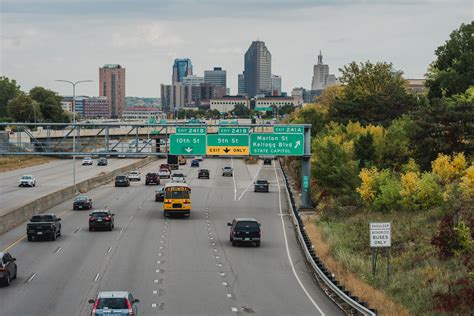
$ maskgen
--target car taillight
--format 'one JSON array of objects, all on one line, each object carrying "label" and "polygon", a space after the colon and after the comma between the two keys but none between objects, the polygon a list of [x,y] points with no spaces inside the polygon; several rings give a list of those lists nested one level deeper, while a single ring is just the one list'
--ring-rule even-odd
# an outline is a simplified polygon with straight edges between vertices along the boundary
[{"label": "car taillight", "polygon": [[234,230],[232,230],[232,235],[235,236],[236,235],[236,231]]},{"label": "car taillight", "polygon": [[94,217],[90,217],[89,220],[91,222],[92,222],[96,219]]},{"label": "car taillight", "polygon": [[93,307],[91,315],[94,316],[96,315],[97,310],[97,306],[99,302],[99,299],[97,299],[94,304]]},{"label": "car taillight", "polygon": [[183,200],[183,203],[186,204],[190,204],[190,200]]},{"label": "car taillight", "polygon": [[171,200],[166,200],[165,203],[171,203]]},{"label": "car taillight", "polygon": [[113,218],[110,216],[109,216],[105,217],[106,222],[107,221],[109,221]]},{"label": "car taillight", "polygon": [[134,312],[133,312],[131,304],[129,300],[127,298],[126,300],[127,306],[129,315],[132,316],[134,315]]}]

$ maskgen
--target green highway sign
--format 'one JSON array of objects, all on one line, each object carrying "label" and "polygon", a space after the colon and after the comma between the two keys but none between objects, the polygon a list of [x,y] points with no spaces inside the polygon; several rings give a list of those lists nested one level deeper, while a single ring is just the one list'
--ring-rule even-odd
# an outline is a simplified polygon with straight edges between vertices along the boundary
[{"label": "green highway sign", "polygon": [[255,107],[255,111],[273,111],[273,108],[271,107]]},{"label": "green highway sign", "polygon": [[304,153],[304,134],[287,134],[265,133],[252,133],[250,136],[250,155],[264,155],[287,156],[302,156]]},{"label": "green highway sign", "polygon": [[249,144],[249,139],[248,134],[242,135],[224,135],[212,134],[208,134],[207,137],[207,146],[248,146]]},{"label": "green highway sign", "polygon": [[300,126],[284,125],[277,125],[275,126],[274,127],[274,133],[291,134],[303,134],[304,132],[304,126]]},{"label": "green highway sign", "polygon": [[175,155],[206,155],[206,134],[199,135],[193,134],[184,135],[170,134],[170,154]]},{"label": "green highway sign", "polygon": [[249,128],[247,127],[219,127],[218,132],[221,135],[237,135],[235,134],[242,135],[247,135],[248,137],[249,132]]},{"label": "green highway sign", "polygon": [[208,132],[207,131],[206,127],[178,127],[180,126],[176,127],[176,134],[180,134],[187,135],[191,134],[192,135],[204,135]]}]

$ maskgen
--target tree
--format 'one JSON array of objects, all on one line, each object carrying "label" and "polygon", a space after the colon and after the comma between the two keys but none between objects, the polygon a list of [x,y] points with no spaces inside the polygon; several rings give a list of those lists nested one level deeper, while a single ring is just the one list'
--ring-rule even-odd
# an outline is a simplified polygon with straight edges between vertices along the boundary
[{"label": "tree", "polygon": [[413,122],[410,118],[405,116],[399,119],[392,121],[392,124],[387,129],[384,137],[384,141],[381,147],[383,167],[399,171],[403,164],[407,163],[412,154],[412,151],[410,147],[410,133],[414,128]]},{"label": "tree", "polygon": [[243,117],[248,118],[250,114],[250,109],[244,105],[240,104],[236,104],[232,112],[234,116],[241,117],[241,118]]},{"label": "tree", "polygon": [[38,104],[28,95],[24,93],[19,93],[16,97],[8,102],[7,109],[7,114],[17,122],[38,122],[41,118],[41,112]]},{"label": "tree", "polygon": [[42,87],[35,87],[30,90],[30,97],[37,102],[38,102],[44,121],[49,122],[63,122],[64,118],[63,114],[63,110],[61,104],[62,97],[52,90],[46,89]]},{"label": "tree", "polygon": [[355,158],[360,161],[359,162],[360,167],[365,168],[370,167],[373,163],[376,157],[373,135],[369,132],[361,135],[355,142],[354,147]]},{"label": "tree", "polygon": [[451,154],[455,152],[464,152],[466,156],[474,155],[474,95],[472,101],[467,93],[471,90],[468,90],[465,94],[451,97],[452,98],[433,99],[430,106],[425,107],[421,107],[412,113],[411,116],[415,127],[411,133],[410,138],[414,148],[414,157],[425,171],[430,167],[430,162],[436,159],[438,153]]},{"label": "tree", "polygon": [[411,110],[417,105],[417,99],[406,91],[406,81],[403,79],[401,71],[395,71],[391,63],[378,63],[374,64],[367,62],[358,64],[353,62],[340,70],[342,74],[340,80],[344,87],[343,93],[337,96],[333,106],[329,107],[329,115],[331,119],[341,123],[346,124],[350,121],[358,121],[363,125],[371,124],[376,125],[388,126],[390,122]]},{"label": "tree", "polygon": [[462,24],[459,28],[451,33],[449,38],[444,45],[438,47],[435,52],[437,58],[430,66],[426,75],[427,79],[426,84],[429,89],[428,96],[430,99],[435,98],[439,98],[444,96],[449,97],[453,95],[465,92],[467,88],[474,85],[474,22],[467,24]]},{"label": "tree", "polygon": [[21,92],[20,87],[16,82],[15,80],[11,80],[8,78],[4,76],[0,77],[0,118],[5,117],[8,115],[7,108],[8,101],[13,99]]},{"label": "tree", "polygon": [[289,104],[286,104],[279,108],[278,109],[278,114],[281,116],[285,115],[290,114],[295,111],[295,107],[293,105]]},{"label": "tree", "polygon": [[323,130],[327,121],[326,115],[325,114],[318,105],[308,105],[301,109],[296,111],[294,114],[294,118],[292,119],[292,123],[301,124],[311,124],[312,128],[311,130],[311,134],[313,137]]}]

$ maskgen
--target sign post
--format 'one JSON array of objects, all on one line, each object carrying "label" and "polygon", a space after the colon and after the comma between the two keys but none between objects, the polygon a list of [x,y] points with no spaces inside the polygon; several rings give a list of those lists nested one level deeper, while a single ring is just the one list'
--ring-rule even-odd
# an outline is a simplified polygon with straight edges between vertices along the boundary
[{"label": "sign post", "polygon": [[389,282],[390,270],[390,258],[391,236],[391,223],[370,223],[370,246],[372,250],[372,273],[374,278],[376,273],[378,249],[381,248],[387,248],[386,256],[387,254],[387,283]]}]

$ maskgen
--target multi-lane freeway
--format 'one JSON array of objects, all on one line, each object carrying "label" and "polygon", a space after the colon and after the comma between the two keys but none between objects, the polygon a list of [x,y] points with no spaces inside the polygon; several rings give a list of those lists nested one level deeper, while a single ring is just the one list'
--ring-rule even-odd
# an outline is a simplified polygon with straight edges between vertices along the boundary
[{"label": "multi-lane freeway", "polygon": [[[34,200],[73,184],[73,168],[72,161],[68,159],[62,160],[55,160],[48,163],[11,171],[0,173],[0,215],[3,215],[12,210]],[[93,177],[98,175],[102,172],[108,172],[130,164],[139,160],[136,159],[108,159],[108,166],[97,166],[95,160],[93,166],[82,166],[82,158],[76,158],[76,183]],[[35,188],[18,188],[18,181],[22,175],[32,175],[36,178],[37,183]]]},{"label": "multi-lane freeway", "polygon": [[[48,210],[62,217],[62,236],[55,241],[26,242],[24,224],[0,237],[0,251],[9,251],[18,261],[18,278],[8,287],[0,288],[0,315],[89,315],[91,307],[87,300],[95,297],[98,291],[111,290],[127,290],[140,300],[137,307],[140,315],[338,315],[342,313],[326,296],[311,277],[296,239],[293,226],[288,215],[288,209],[283,179],[277,166],[249,165],[238,159],[205,159],[200,166],[211,170],[211,179],[197,179],[197,167],[181,166],[191,187],[192,211],[190,218],[163,218],[162,204],[154,201],[156,186],[145,186],[144,181],[134,182],[128,187],[115,188],[111,183],[87,192],[93,199],[95,208],[108,208],[115,213],[115,231],[88,232],[88,211],[72,211],[72,199]],[[262,247],[231,247],[227,223],[237,217],[255,217],[262,225]],[[253,193],[253,181],[258,178],[270,180],[270,193]],[[234,166],[234,177],[221,177],[221,169],[225,166]],[[143,167],[142,172],[157,171],[160,160]]]}]

